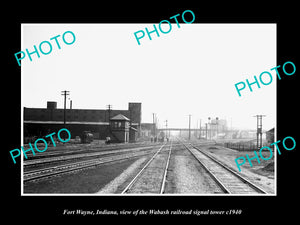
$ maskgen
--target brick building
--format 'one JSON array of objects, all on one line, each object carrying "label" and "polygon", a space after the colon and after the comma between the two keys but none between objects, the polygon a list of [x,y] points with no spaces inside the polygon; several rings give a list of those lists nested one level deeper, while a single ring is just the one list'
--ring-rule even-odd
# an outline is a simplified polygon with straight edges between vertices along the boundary
[{"label": "brick building", "polygon": [[[94,109],[66,109],[66,127],[71,132],[72,138],[80,136],[83,131],[90,131],[94,134],[94,139],[99,139],[104,140],[106,137],[111,135],[110,123],[111,119],[118,115],[122,115],[127,118],[128,118],[130,126],[129,132],[129,141],[135,141],[137,136],[139,135],[141,123],[141,103],[128,103],[128,110],[112,110],[102,109],[98,110]],[[24,107],[24,137],[41,137],[57,131],[64,127],[64,109],[57,109],[57,102],[47,102],[47,108],[30,108]]]}]

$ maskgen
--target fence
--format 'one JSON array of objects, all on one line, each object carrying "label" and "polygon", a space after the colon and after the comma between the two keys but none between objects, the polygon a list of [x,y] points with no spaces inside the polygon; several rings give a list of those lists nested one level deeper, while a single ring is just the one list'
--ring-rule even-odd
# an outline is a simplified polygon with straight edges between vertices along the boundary
[{"label": "fence", "polygon": [[[253,151],[257,150],[257,145],[256,140],[250,140],[252,141],[241,142],[243,141],[239,142],[228,142],[224,143],[224,147],[231,148],[229,149],[234,149],[240,151]],[[263,146],[267,146],[268,145],[267,143],[263,143],[262,147]]]}]

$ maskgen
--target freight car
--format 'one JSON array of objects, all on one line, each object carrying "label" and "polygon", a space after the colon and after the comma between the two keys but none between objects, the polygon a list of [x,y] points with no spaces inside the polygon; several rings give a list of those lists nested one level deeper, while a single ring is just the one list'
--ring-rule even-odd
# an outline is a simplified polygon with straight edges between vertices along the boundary
[{"label": "freight car", "polygon": [[83,131],[83,132],[80,137],[81,139],[81,143],[91,143],[93,140],[93,134],[89,131]]},{"label": "freight car", "polygon": [[160,142],[164,142],[165,137],[165,133],[162,131],[161,131],[158,136],[158,141]]}]

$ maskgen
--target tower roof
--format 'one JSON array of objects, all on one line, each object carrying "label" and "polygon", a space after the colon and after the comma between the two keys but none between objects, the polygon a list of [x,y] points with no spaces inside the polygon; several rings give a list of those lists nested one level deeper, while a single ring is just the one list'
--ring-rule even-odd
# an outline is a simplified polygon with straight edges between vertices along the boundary
[{"label": "tower roof", "polygon": [[130,121],[130,119],[129,119],[123,115],[121,114],[119,114],[115,116],[110,119],[111,120],[128,121]]}]

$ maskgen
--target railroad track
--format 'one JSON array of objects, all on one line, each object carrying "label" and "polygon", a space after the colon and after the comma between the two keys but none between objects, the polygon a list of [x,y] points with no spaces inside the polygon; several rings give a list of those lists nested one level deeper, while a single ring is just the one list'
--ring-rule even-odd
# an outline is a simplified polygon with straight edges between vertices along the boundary
[{"label": "railroad track", "polygon": [[212,178],[225,193],[232,194],[268,194],[264,190],[259,187],[230,168],[206,152],[197,147],[196,147],[191,144],[186,144],[182,142],[182,143],[192,154],[196,159],[209,174]]},{"label": "railroad track", "polygon": [[[145,144],[143,141],[142,143],[138,142],[139,143],[121,144],[112,144],[104,146],[84,146],[86,145],[78,146],[66,146],[62,148],[64,146],[54,147],[49,147],[49,149],[45,152],[39,153],[41,152],[35,152],[35,155],[32,154],[32,152],[28,152],[27,155],[27,160],[24,156],[24,162],[32,160],[47,158],[54,157],[58,157],[77,154],[83,154],[95,152],[100,151],[102,152],[119,150],[133,148],[140,148],[146,146],[151,147],[155,147],[161,144],[157,143],[153,143],[149,144],[149,143]],[[25,149],[29,148],[30,147],[25,147]]]},{"label": "railroad track", "polygon": [[152,148],[151,150],[127,153],[119,155],[116,155],[99,158],[95,159],[79,161],[79,162],[63,164],[64,165],[53,166],[36,170],[26,171],[23,174],[23,181],[25,182],[43,179],[76,171],[93,167],[106,163],[118,161],[122,160],[127,159],[144,156],[150,154],[152,154],[154,149]]},{"label": "railroad track", "polygon": [[122,191],[122,194],[140,194],[142,193],[163,194],[165,190],[165,186],[166,180],[169,164],[172,148],[172,141],[169,145],[165,144],[159,148],[159,149],[147,162],[144,166]]},{"label": "railroad track", "polygon": [[85,153],[81,153],[69,155],[64,155],[46,158],[35,159],[29,160],[24,161],[23,164],[24,168],[30,168],[30,167],[42,165],[61,162],[63,161],[80,160],[91,158],[100,157],[107,155],[120,154],[138,151],[144,151],[148,150],[153,149],[153,146],[145,146],[143,147],[139,147],[126,149],[114,150],[108,151],[110,150],[105,151],[95,152]]}]

